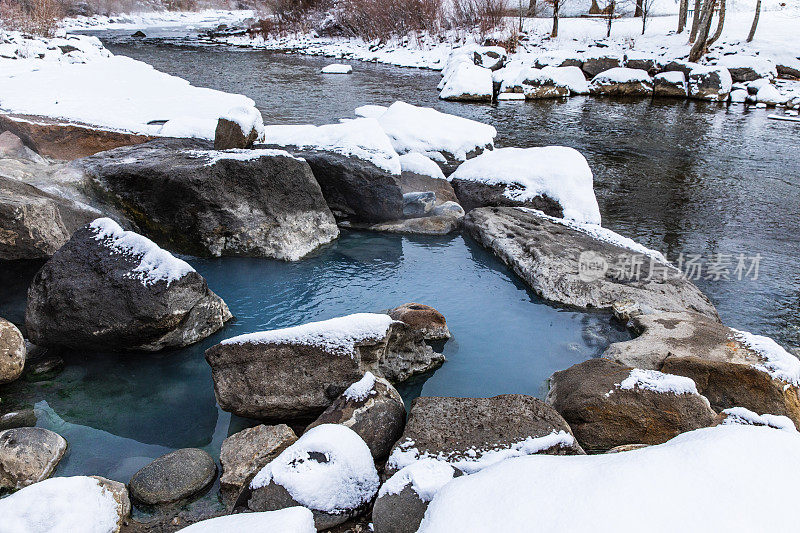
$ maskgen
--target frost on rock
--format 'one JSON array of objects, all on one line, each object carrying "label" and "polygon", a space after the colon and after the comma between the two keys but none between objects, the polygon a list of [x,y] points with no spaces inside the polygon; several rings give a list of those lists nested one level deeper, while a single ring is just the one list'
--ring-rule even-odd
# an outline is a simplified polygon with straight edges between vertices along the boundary
[{"label": "frost on rock", "polygon": [[482,450],[472,448],[464,452],[460,451],[456,452],[432,454],[427,452],[420,453],[413,440],[408,439],[396,447],[387,461],[387,467],[400,470],[421,460],[432,459],[449,464],[467,474],[471,474],[510,458],[535,454],[555,447],[568,448],[575,445],[575,438],[564,430],[554,431],[549,434],[539,437],[529,437],[521,441],[505,446]]},{"label": "frost on rock", "polygon": [[393,321],[387,314],[358,313],[322,321],[314,322],[287,328],[246,334],[223,340],[220,344],[242,344],[246,343],[265,344],[274,344],[287,343],[312,346],[317,346],[331,353],[342,355],[352,355],[357,344],[366,341],[376,341],[386,336]]},{"label": "frost on rock", "polygon": [[479,156],[462,163],[448,179],[456,179],[476,181],[489,185],[506,184],[504,196],[522,202],[533,199],[538,196],[546,196],[560,204],[563,210],[564,218],[583,223],[600,224],[601,216],[593,188],[593,175],[585,158],[578,151],[571,148],[559,146],[549,146],[530,148],[503,148],[485,152]]},{"label": "frost on rock", "polygon": [[354,383],[343,392],[343,396],[348,399],[354,401],[362,401],[366,399],[371,395],[377,394],[374,389],[376,378],[371,372],[367,371],[362,379]]},{"label": "frost on rock", "polygon": [[254,532],[297,533],[317,533],[312,513],[304,507],[297,506],[274,511],[234,514],[201,521],[180,530],[179,533],[208,533],[241,532],[249,531]]},{"label": "frost on rock", "polygon": [[99,480],[86,476],[51,478],[31,485],[5,498],[0,500],[0,530],[4,533],[57,532],[111,533],[117,530],[120,517],[118,504],[111,492],[101,486]]},{"label": "frost on rock", "polygon": [[731,328],[735,338],[745,346],[758,354],[763,361],[751,366],[768,374],[773,378],[784,381],[795,386],[800,386],[800,360],[788,352],[771,338]]},{"label": "frost on rock", "polygon": [[114,253],[138,260],[139,264],[127,276],[139,280],[147,286],[164,280],[168,285],[195,270],[186,262],[177,258],[147,238],[132,231],[125,231],[115,222],[107,217],[94,220],[89,226],[95,233],[95,239],[100,242]]},{"label": "frost on rock", "polygon": [[392,174],[400,174],[401,170],[399,157],[381,126],[374,118],[359,118],[342,123],[318,126],[308,125],[270,125],[265,127],[265,143],[282,146],[292,146],[302,149],[314,149],[328,151],[365,160]]},{"label": "frost on rock", "polygon": [[293,499],[307,508],[332,514],[338,514],[355,509],[372,500],[380,484],[371,453],[365,442],[352,430],[342,425],[334,424],[323,424],[309,430],[258,473],[251,482],[250,488],[255,490],[266,486],[272,481],[286,489]]},{"label": "frost on rock", "polygon": [[684,394],[698,394],[695,382],[690,378],[676,375],[668,374],[653,370],[639,369],[632,369],[629,376],[619,384],[619,388],[625,390],[632,390],[636,389],[652,391],[658,393],[672,393],[677,395]]},{"label": "frost on rock", "polygon": [[[795,481],[800,474],[800,434],[763,427],[722,425],[684,433],[665,443],[630,452],[607,455],[532,456],[513,459],[473,475],[458,477],[443,487],[431,502],[419,530],[423,533],[461,533],[465,531],[614,531],[643,529],[656,532],[693,531],[787,531],[796,529],[796,517],[789,510],[796,506]],[[659,512],[665,502],[669,502],[669,512]]]},{"label": "frost on rock", "polygon": [[206,160],[205,166],[211,166],[223,160],[247,161],[257,159],[261,157],[288,157],[293,159],[302,161],[302,158],[296,157],[284,150],[276,149],[230,149],[226,150],[187,150],[183,152],[192,157]]},{"label": "frost on rock", "polygon": [[352,66],[347,64],[332,64],[322,68],[320,72],[324,74],[348,74],[352,73]]},{"label": "frost on rock", "polygon": [[423,502],[430,502],[438,491],[446,484],[453,479],[456,473],[456,469],[448,463],[434,459],[426,458],[414,462],[403,468],[390,477],[381,487],[378,494],[379,497],[389,494],[398,494],[409,484],[413,490]]},{"label": "frost on rock", "polygon": [[254,129],[257,133],[256,143],[262,141],[265,133],[262,114],[253,106],[236,106],[220,116],[221,118],[238,124],[244,136],[247,137]]},{"label": "frost on rock", "polygon": [[401,168],[403,172],[410,172],[421,175],[441,179],[446,179],[440,167],[431,159],[427,156],[417,152],[412,152],[400,155]]},{"label": "frost on rock", "polygon": [[792,432],[797,432],[796,426],[791,419],[785,416],[766,414],[760,415],[748,409],[741,407],[734,407],[722,411],[723,414],[727,415],[721,424],[755,425],[758,426],[765,426],[781,430]]},{"label": "frost on rock", "polygon": [[461,161],[466,160],[470,153],[493,147],[497,130],[492,126],[453,115],[442,113],[431,108],[414,106],[398,100],[388,108],[384,114],[377,118],[378,122],[388,136],[395,150],[399,153],[418,152],[422,153],[437,152],[446,152]]}]

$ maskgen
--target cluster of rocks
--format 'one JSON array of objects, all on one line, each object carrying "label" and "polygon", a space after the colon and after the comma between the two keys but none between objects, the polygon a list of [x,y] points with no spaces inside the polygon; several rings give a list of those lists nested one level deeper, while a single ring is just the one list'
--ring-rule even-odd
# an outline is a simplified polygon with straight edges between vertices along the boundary
[{"label": "cluster of rocks", "polygon": [[581,53],[547,54],[531,59],[509,59],[503,48],[472,46],[455,50],[448,59],[439,88],[441,99],[464,101],[481,101],[554,98],[585,94],[619,96],[675,97],[738,103],[745,101],[745,96],[735,91],[749,91],[748,103],[795,108],[800,106],[800,97],[784,94],[771,82],[780,75],[794,77],[792,65],[777,65],[766,59],[742,55],[710,56],[705,64],[693,63],[682,59],[632,52],[626,54],[595,48]]}]

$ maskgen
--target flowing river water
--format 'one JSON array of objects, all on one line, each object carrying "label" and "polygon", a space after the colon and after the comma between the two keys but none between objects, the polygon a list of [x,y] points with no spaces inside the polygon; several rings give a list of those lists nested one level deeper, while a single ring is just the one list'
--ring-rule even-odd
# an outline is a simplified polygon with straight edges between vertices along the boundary
[{"label": "flowing river water", "polygon": [[[766,111],[685,101],[611,100],[588,98],[483,105],[442,102],[436,96],[439,73],[356,62],[352,76],[320,76],[319,70],[328,59],[196,44],[171,30],[157,39],[132,40],[124,33],[100,34],[113,53],[131,56],[198,85],[247,95],[255,100],[267,123],[329,123],[348,116],[360,105],[403,101],[490,123],[498,129],[497,146],[568,145],[581,151],[589,160],[605,226],[665,253],[672,260],[697,256],[704,261],[714,254],[733,257],[728,280],[697,279],[730,326],[772,336],[788,347],[800,345],[800,236],[800,129],[794,124],[768,120]],[[552,372],[600,354],[608,343],[630,337],[605,314],[583,312],[547,304],[535,296],[502,264],[467,237],[409,237],[345,231],[338,241],[299,263],[237,258],[210,259],[186,258],[228,304],[237,319],[223,331],[190,348],[156,354],[122,355],[69,352],[62,373],[36,381],[25,378],[3,389],[3,409],[36,407],[40,425],[61,433],[71,446],[56,475],[96,474],[127,482],[135,471],[159,455],[180,447],[200,447],[217,457],[223,438],[255,422],[228,415],[216,406],[210,372],[202,351],[224,338],[246,332],[294,325],[355,312],[380,311],[412,300],[433,305],[444,314],[455,337],[444,345],[445,366],[400,388],[407,401],[419,395],[488,396],[505,393],[545,394],[544,382]],[[39,265],[17,264],[0,270],[0,316],[23,323],[26,287]],[[736,280],[737,255],[759,256],[757,280],[752,271]]]}]

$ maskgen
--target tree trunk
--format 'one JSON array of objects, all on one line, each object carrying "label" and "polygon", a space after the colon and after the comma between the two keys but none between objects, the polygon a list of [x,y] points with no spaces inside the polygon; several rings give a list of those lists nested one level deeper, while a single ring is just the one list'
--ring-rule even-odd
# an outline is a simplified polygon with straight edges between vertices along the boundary
[{"label": "tree trunk", "polygon": [[761,5],[761,0],[757,0],[755,14],[754,18],[749,34],[747,38],[747,42],[751,42],[753,40],[756,30],[760,15]]},{"label": "tree trunk", "polygon": [[690,43],[695,41],[697,33],[699,21],[700,21],[701,0],[695,0],[694,5],[693,21],[690,33],[689,41]]},{"label": "tree trunk", "polygon": [[643,17],[643,0],[636,0],[635,10],[634,17]]},{"label": "tree trunk", "polygon": [[713,36],[706,42],[706,47],[709,47],[720,38],[722,32],[725,19],[726,9],[726,0],[719,0],[721,1],[719,13],[719,17],[717,27]]},{"label": "tree trunk", "polygon": [[530,17],[535,17],[537,13],[537,0],[530,0],[527,15]]},{"label": "tree trunk", "polygon": [[616,2],[616,0],[611,0],[608,7],[607,33],[607,38],[609,38],[611,34],[611,31]]},{"label": "tree trunk", "polygon": [[678,19],[678,33],[682,33],[685,27],[687,21],[688,9],[688,4],[689,0],[680,0],[680,3]]},{"label": "tree trunk", "polygon": [[551,34],[551,38],[556,38],[558,35],[559,10],[561,0],[554,0],[553,5],[553,25]]},{"label": "tree trunk", "polygon": [[642,16],[642,35],[646,34],[645,33],[646,27],[647,15],[646,11],[643,11]]},{"label": "tree trunk", "polygon": [[698,25],[698,32],[688,58],[690,62],[696,62],[706,53],[708,35],[710,30],[715,4],[715,0],[706,0],[703,9],[700,21]]}]

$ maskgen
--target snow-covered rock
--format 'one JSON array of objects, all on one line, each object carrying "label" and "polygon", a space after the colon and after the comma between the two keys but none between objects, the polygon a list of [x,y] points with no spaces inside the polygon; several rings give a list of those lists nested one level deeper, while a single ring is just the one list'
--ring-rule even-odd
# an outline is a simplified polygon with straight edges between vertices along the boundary
[{"label": "snow-covered rock", "polygon": [[721,57],[716,64],[728,69],[734,82],[752,81],[761,78],[772,78],[777,77],[777,71],[774,63],[766,58],[751,56],[740,54],[730,54]]},{"label": "snow-covered rock", "polygon": [[3,533],[56,532],[109,533],[118,532],[131,507],[126,507],[102,479],[84,476],[54,478],[36,483],[0,500],[0,516],[2,516],[2,529]]},{"label": "snow-covered rock", "polygon": [[477,101],[490,102],[493,97],[493,88],[492,71],[487,68],[480,67],[470,62],[461,62],[449,76],[440,93],[439,97],[444,100],[465,101]]},{"label": "snow-covered rock", "polygon": [[602,72],[615,68],[622,67],[624,62],[624,58],[621,53],[611,52],[601,48],[595,48],[583,53],[583,62],[582,69],[591,79]]},{"label": "snow-covered rock", "polygon": [[264,127],[262,115],[256,108],[241,106],[230,110],[220,117],[215,130],[214,145],[215,150],[240,149],[252,148],[254,143],[263,141],[264,135]]},{"label": "snow-covered rock", "polygon": [[729,96],[729,101],[732,103],[745,103],[748,98],[748,91],[745,89],[733,89]]},{"label": "snow-covered rock", "polygon": [[507,58],[507,52],[503,47],[497,46],[483,46],[475,49],[473,53],[473,61],[475,65],[494,71],[498,70],[502,68]]},{"label": "snow-covered rock", "polygon": [[591,91],[593,94],[634,96],[645,95],[651,95],[653,91],[653,81],[649,74],[644,70],[621,67],[617,67],[602,72],[598,74],[592,79],[591,86]]},{"label": "snow-covered rock", "polygon": [[22,427],[0,431],[0,490],[16,490],[36,483],[50,477],[67,450],[67,443],[63,437],[47,429],[36,427]]},{"label": "snow-covered rock", "polygon": [[14,381],[20,377],[24,367],[27,351],[24,339],[22,334],[16,326],[7,320],[0,318],[0,384],[5,384]]},{"label": "snow-covered rock", "polygon": [[100,218],[76,231],[68,242],[54,254],[36,275],[29,289],[26,313],[26,326],[31,341],[38,346],[117,351],[134,350],[155,351],[168,347],[185,346],[201,340],[219,329],[232,317],[225,303],[208,288],[205,280],[186,262],[177,258],[142,235],[124,230],[110,218]]},{"label": "snow-covered rock", "polygon": [[247,499],[247,507],[254,511],[272,511],[300,505],[312,511],[317,530],[331,528],[363,513],[377,492],[380,483],[370,450],[358,434],[346,426],[337,424],[323,424],[308,431],[260,471],[252,480],[249,487],[252,492]]},{"label": "snow-covered rock", "polygon": [[570,90],[568,86],[562,82],[552,70],[546,71],[542,69],[531,68],[522,71],[516,81],[513,85],[520,88],[526,99],[533,99],[552,98],[569,96]]},{"label": "snow-covered rock", "polygon": [[400,159],[402,172],[407,172],[439,179],[446,179],[440,167],[432,160],[428,157],[418,152],[410,152],[400,156]]},{"label": "snow-covered rock", "polygon": [[716,101],[725,101],[727,98],[732,88],[732,79],[728,69],[724,67],[706,66],[696,66],[689,73],[687,77],[689,90],[689,97],[697,99]]},{"label": "snow-covered rock", "polygon": [[624,66],[628,68],[644,70],[649,73],[654,71],[659,65],[659,58],[655,55],[651,53],[631,50],[626,53],[625,56]]},{"label": "snow-covered rock", "polygon": [[182,533],[210,533],[241,532],[248,531],[253,532],[296,533],[316,533],[317,529],[314,524],[314,517],[311,511],[301,506],[297,506],[274,511],[234,514],[201,521],[178,531]]},{"label": "snow-covered rock", "polygon": [[723,410],[720,414],[721,419],[720,424],[733,424],[759,426],[764,426],[785,431],[794,432],[798,432],[794,423],[789,417],[766,414],[760,415],[747,409],[740,407],[734,407]]},{"label": "snow-covered rock", "polygon": [[681,97],[685,98],[688,94],[688,89],[685,74],[681,71],[670,71],[657,74],[653,79],[654,87],[653,85],[654,96],[659,97]]},{"label": "snow-covered rock", "polygon": [[551,146],[531,148],[505,148],[488,151],[461,164],[449,178],[462,205],[466,210],[491,205],[509,205],[528,206],[540,209],[544,207],[551,214],[580,222],[600,224],[600,214],[593,188],[593,176],[586,160],[578,151],[567,147]]},{"label": "snow-covered rock", "polygon": [[755,96],[756,103],[763,103],[769,106],[777,106],[784,105],[789,100],[788,96],[782,94],[774,85],[769,84],[765,84],[759,88]]},{"label": "snow-covered rock", "polygon": [[[472,531],[615,531],[633,524],[646,524],[649,531],[667,532],[687,528],[698,531],[717,530],[740,531],[782,531],[794,528],[794,517],[785,511],[794,505],[793,478],[800,474],[800,438],[798,434],[766,428],[730,425],[696,430],[679,436],[663,444],[629,452],[609,455],[550,457],[531,456],[510,460],[474,475],[455,479],[441,489],[430,504],[419,531],[423,533],[442,533]],[[670,502],[670,512],[655,512],[666,501]],[[602,480],[602,490],[598,490],[597,480]]]},{"label": "snow-covered rock", "polygon": [[352,66],[348,64],[332,64],[326,66],[322,68],[320,72],[324,74],[348,74],[352,73]]},{"label": "snow-covered rock", "polygon": [[590,93],[590,85],[581,69],[576,66],[566,66],[556,67],[550,66],[542,68],[543,73],[551,76],[561,85],[568,87],[571,95],[586,95]]}]

